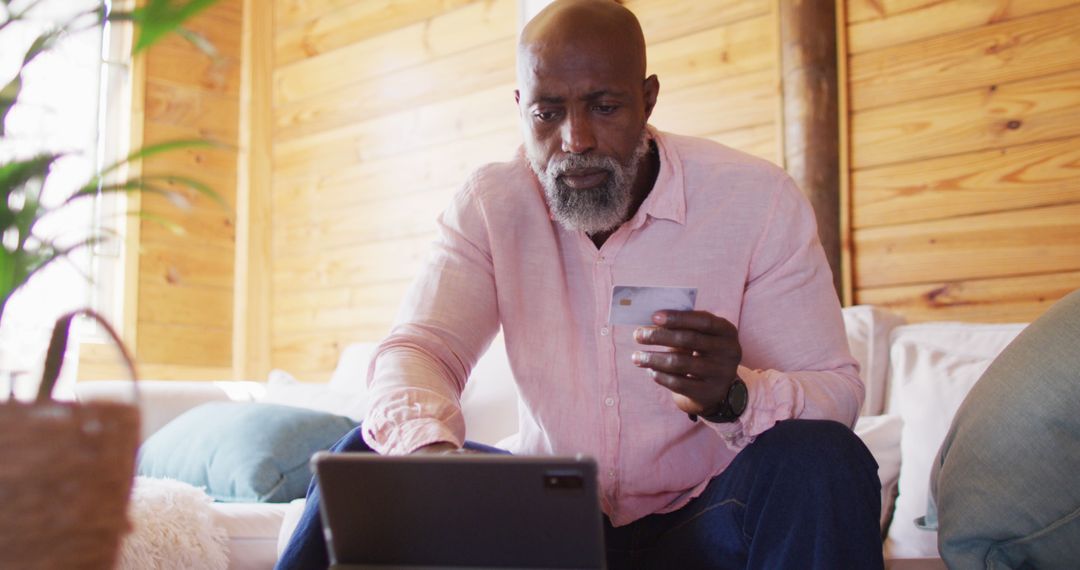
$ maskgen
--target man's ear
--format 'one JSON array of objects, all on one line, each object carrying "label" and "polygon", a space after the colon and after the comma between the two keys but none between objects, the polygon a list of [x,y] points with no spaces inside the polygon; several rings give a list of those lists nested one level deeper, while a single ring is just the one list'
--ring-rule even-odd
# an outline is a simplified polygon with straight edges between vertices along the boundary
[{"label": "man's ear", "polygon": [[658,77],[654,74],[644,80],[643,90],[645,110],[645,119],[648,120],[656,104],[660,87]]}]

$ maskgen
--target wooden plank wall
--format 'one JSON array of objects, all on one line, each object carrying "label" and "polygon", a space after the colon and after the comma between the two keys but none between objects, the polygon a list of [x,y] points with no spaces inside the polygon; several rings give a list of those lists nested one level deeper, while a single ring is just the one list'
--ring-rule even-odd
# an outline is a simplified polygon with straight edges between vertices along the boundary
[{"label": "wooden plank wall", "polygon": [[[484,163],[509,158],[521,141],[512,95],[518,14],[516,0],[276,0],[274,4],[272,242],[271,363],[309,381],[327,377],[347,342],[379,340],[387,332],[407,284],[417,270],[434,235],[434,221],[470,171]],[[777,51],[775,14],[770,0],[627,0],[626,5],[640,16],[649,45],[649,69],[660,76],[661,94],[652,122],[661,129],[710,137],[774,160],[779,154]]]},{"label": "wooden plank wall", "polygon": [[889,306],[914,320],[1029,321],[1069,291],[1080,288],[1080,0],[848,0],[847,29],[850,110],[851,219],[853,229],[855,301]]},{"label": "wooden plank wall", "polygon": [[142,209],[162,215],[185,230],[181,236],[155,221],[143,220],[140,230],[136,355],[145,376],[168,378],[229,378],[231,368],[234,213],[239,103],[239,74],[242,1],[223,0],[194,19],[187,27],[209,39],[220,54],[213,59],[176,34],[165,39],[146,54],[143,141],[146,145],[169,140],[203,138],[223,143],[221,148],[190,149],[154,157],[143,164],[143,174],[183,174],[204,181],[223,197],[227,207],[191,194],[192,210],[182,213],[158,195],[144,195]]}]

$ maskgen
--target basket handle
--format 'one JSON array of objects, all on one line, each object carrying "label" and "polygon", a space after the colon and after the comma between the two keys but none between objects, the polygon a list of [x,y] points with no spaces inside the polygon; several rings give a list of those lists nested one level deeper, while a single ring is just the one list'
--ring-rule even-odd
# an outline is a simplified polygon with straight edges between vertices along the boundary
[{"label": "basket handle", "polygon": [[131,378],[136,398],[138,398],[137,375],[135,364],[120,337],[106,319],[92,309],[84,308],[73,311],[62,316],[57,320],[52,333],[37,397],[38,402],[50,401],[52,392],[60,373],[62,367],[70,330],[70,325],[74,318],[81,315],[89,317],[98,322],[118,348]]}]

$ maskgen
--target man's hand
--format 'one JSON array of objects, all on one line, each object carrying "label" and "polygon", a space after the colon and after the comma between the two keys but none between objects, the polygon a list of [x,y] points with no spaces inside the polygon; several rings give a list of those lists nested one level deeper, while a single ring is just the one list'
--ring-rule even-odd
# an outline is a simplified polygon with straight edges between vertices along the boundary
[{"label": "man's hand", "polygon": [[437,442],[423,446],[413,451],[412,454],[441,454],[452,453],[459,449],[456,445],[448,442]]},{"label": "man's hand", "polygon": [[451,443],[447,442],[436,442],[416,449],[411,454],[440,454],[444,455],[453,454],[468,454],[477,453],[476,451],[458,447]]},{"label": "man's hand", "polygon": [[736,327],[729,321],[705,311],[658,311],[652,317],[657,326],[638,327],[635,331],[635,339],[639,344],[669,347],[674,351],[636,351],[633,355],[634,364],[648,370],[657,383],[671,390],[674,401],[681,410],[694,415],[711,415],[718,411],[736,377],[737,367],[741,360],[741,348]]}]

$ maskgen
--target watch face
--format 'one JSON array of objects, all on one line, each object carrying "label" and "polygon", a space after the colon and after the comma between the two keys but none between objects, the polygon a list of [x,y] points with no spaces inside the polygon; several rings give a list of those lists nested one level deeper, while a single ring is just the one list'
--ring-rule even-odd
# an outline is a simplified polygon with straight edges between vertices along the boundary
[{"label": "watch face", "polygon": [[748,393],[747,388],[744,382],[740,380],[736,380],[729,390],[728,399],[728,403],[732,412],[738,415],[742,413],[747,405],[748,401]]}]

